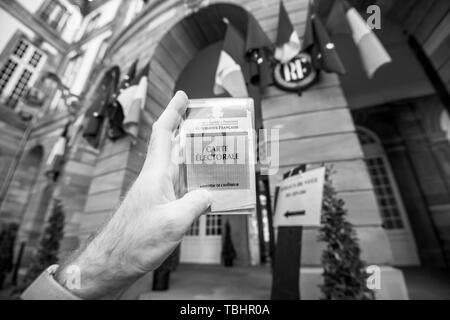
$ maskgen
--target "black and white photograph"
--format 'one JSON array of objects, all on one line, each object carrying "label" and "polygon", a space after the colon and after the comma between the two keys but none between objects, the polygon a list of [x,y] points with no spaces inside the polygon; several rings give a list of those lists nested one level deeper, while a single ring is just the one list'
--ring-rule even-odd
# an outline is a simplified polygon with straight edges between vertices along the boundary
[{"label": "black and white photograph", "polygon": [[249,315],[267,319],[284,311],[275,301],[289,301],[299,306],[310,300],[450,300],[450,0],[0,0],[0,300],[143,300],[158,306],[158,301],[174,301],[164,319],[226,319]]}]

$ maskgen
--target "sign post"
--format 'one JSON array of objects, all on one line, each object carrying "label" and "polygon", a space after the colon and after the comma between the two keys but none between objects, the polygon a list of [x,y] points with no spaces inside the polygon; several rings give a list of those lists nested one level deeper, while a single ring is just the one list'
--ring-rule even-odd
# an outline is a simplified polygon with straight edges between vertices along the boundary
[{"label": "sign post", "polygon": [[303,226],[320,226],[324,182],[325,180],[325,168],[323,167],[309,171],[305,170],[307,166],[303,165],[285,174],[281,185],[277,188],[275,198],[275,224],[278,228],[278,233],[273,272],[273,280],[271,296],[272,300],[300,300],[300,272]]}]

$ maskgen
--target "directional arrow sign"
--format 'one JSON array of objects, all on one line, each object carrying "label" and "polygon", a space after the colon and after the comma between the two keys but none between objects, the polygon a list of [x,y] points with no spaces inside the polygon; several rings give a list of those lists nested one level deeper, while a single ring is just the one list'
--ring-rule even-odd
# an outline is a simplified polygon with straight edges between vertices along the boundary
[{"label": "directional arrow sign", "polygon": [[287,218],[297,216],[302,216],[306,214],[306,212],[305,211],[289,212],[289,211],[285,213],[285,217]]},{"label": "directional arrow sign", "polygon": [[279,226],[320,226],[325,175],[325,167],[312,170],[287,178],[280,184],[275,213],[274,225]]}]

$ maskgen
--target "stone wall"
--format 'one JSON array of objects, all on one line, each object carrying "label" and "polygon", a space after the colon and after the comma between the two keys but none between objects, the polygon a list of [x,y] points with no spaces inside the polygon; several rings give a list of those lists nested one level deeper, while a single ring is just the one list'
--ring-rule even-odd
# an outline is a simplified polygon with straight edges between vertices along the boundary
[{"label": "stone wall", "polygon": [[[23,134],[25,130],[25,126],[15,114],[10,109],[0,105],[0,137],[1,135],[0,144],[0,185],[3,186],[11,164],[16,156]],[[22,207],[26,200],[20,188],[14,188],[0,209],[0,223],[18,222],[19,218],[16,212],[16,207]]]}]

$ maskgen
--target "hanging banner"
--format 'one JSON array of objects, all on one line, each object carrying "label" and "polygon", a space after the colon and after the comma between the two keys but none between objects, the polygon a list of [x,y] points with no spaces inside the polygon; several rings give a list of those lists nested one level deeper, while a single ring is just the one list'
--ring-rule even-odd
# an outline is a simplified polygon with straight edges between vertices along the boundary
[{"label": "hanging banner", "polygon": [[276,207],[274,223],[276,227],[285,226],[320,226],[321,222],[321,218],[323,195],[326,167],[322,167],[293,176],[286,179],[280,185]]}]

